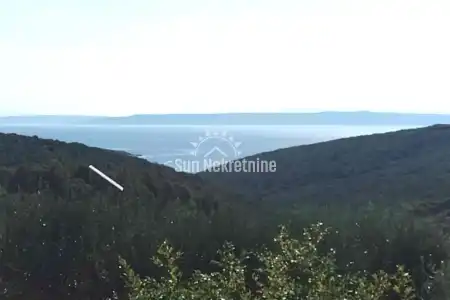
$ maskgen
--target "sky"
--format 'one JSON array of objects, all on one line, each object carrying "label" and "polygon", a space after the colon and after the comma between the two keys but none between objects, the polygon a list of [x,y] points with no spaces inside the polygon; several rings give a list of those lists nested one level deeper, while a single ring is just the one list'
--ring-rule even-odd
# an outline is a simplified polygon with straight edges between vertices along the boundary
[{"label": "sky", "polygon": [[450,113],[450,1],[446,0],[228,0],[30,0],[16,0],[0,2],[0,115],[55,114],[120,116],[133,114],[316,111],[346,111],[361,110],[436,113]]}]

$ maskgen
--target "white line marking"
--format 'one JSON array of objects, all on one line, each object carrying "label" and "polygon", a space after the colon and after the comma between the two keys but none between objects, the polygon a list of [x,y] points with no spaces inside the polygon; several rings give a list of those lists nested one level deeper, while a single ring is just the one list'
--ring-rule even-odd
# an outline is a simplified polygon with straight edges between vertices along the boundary
[{"label": "white line marking", "polygon": [[89,168],[95,172],[110,183],[116,187],[120,190],[123,191],[124,189],[123,187],[109,177],[99,170],[93,166],[91,165],[89,165]]}]

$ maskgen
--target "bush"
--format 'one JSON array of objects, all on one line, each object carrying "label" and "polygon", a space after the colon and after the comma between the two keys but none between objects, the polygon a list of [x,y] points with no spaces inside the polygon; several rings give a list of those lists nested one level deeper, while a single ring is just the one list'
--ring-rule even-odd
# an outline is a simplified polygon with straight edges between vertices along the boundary
[{"label": "bush", "polygon": [[167,276],[157,280],[153,278],[140,278],[124,260],[120,260],[129,291],[130,300],[170,299],[201,300],[205,299],[218,300],[258,300],[262,299],[273,300],[283,299],[334,300],[401,299],[414,299],[415,294],[411,277],[400,265],[392,275],[382,271],[371,274],[365,272],[340,273],[335,262],[335,249],[330,249],[326,255],[320,255],[318,248],[329,230],[319,223],[304,231],[302,240],[292,239],[286,229],[282,227],[275,241],[278,249],[270,250],[265,249],[252,253],[237,255],[234,246],[227,242],[219,252],[219,260],[214,262],[218,267],[217,272],[207,273],[196,271],[188,278],[182,278],[182,274],[176,263],[182,256],[181,252],[175,251],[167,241],[162,244],[153,260],[156,264],[167,272]]}]

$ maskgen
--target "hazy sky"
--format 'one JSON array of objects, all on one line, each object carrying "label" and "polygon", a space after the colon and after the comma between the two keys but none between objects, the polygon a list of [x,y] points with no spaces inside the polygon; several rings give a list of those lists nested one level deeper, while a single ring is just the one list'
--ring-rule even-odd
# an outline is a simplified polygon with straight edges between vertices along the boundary
[{"label": "hazy sky", "polygon": [[361,110],[450,113],[450,1],[446,0],[275,0],[271,1],[261,0],[72,0],[16,0],[0,2],[0,114],[76,114],[127,115],[137,113],[167,113],[261,111]]}]

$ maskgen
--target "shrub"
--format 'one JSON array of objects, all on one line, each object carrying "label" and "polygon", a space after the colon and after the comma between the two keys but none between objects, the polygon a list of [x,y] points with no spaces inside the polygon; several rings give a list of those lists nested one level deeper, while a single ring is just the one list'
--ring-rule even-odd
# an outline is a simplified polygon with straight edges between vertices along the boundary
[{"label": "shrub", "polygon": [[[214,262],[218,267],[217,272],[207,273],[196,271],[188,278],[182,278],[181,272],[176,263],[182,256],[181,252],[175,251],[167,241],[162,244],[153,260],[156,264],[167,272],[167,276],[157,280],[153,278],[140,278],[122,258],[120,264],[124,271],[124,275],[129,291],[130,300],[170,299],[201,300],[205,299],[218,300],[276,300],[280,299],[289,300],[294,299],[325,300],[410,299],[414,299],[415,295],[411,277],[400,265],[392,275],[382,271],[371,274],[365,272],[340,273],[335,262],[335,249],[330,249],[326,255],[320,255],[318,248],[329,230],[320,223],[305,229],[302,240],[292,239],[286,229],[282,226],[275,242],[278,249],[272,250],[263,249],[256,252],[237,255],[234,246],[230,243],[226,243],[218,253],[219,259]],[[254,257],[258,266],[253,268],[249,262]]]}]

